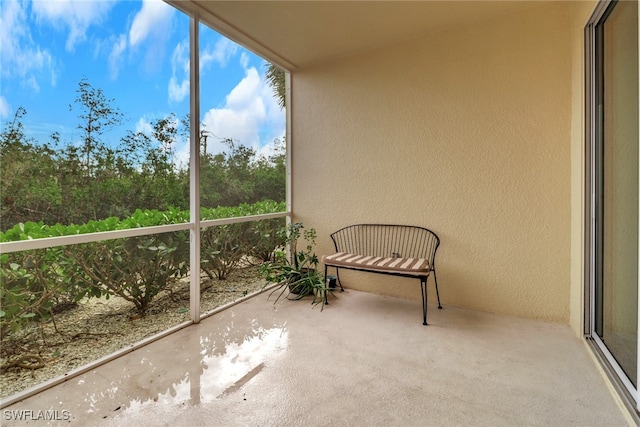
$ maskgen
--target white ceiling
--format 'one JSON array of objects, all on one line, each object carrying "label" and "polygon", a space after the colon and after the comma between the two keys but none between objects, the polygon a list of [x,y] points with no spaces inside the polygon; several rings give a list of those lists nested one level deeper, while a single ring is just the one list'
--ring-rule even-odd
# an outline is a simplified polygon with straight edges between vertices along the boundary
[{"label": "white ceiling", "polygon": [[525,1],[484,1],[480,0],[464,1],[455,0],[443,1],[224,1],[201,1],[167,0],[171,4],[188,12],[197,12],[203,22],[209,24],[212,28],[269,60],[292,71],[340,57],[353,54],[424,35],[506,14],[541,3],[541,0]]}]

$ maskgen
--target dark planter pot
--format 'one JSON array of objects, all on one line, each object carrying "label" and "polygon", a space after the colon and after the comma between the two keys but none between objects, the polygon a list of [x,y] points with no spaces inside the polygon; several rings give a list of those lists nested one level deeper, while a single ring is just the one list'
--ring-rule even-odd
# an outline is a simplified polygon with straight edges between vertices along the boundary
[{"label": "dark planter pot", "polygon": [[[303,297],[312,293],[314,288],[304,283],[289,284],[289,292],[296,295]],[[312,269],[305,268],[291,277],[290,282],[296,282],[302,278],[310,273],[316,271]]]},{"label": "dark planter pot", "polygon": [[289,292],[293,294],[305,296],[311,293],[311,292],[308,286],[302,284],[298,284],[296,285],[289,285]]}]

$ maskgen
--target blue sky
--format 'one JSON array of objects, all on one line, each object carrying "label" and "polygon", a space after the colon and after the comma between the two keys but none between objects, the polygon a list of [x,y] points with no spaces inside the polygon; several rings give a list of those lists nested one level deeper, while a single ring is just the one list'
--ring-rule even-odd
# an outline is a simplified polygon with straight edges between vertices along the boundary
[{"label": "blue sky", "polygon": [[[3,124],[12,119],[18,107],[26,108],[27,115],[22,119],[27,135],[40,142],[47,142],[54,131],[59,132],[62,142],[75,144],[79,142],[80,107],[74,103],[79,81],[85,76],[94,88],[99,89],[126,115],[122,126],[103,135],[102,140],[109,145],[118,140],[127,131],[148,131],[151,122],[172,113],[182,118],[189,110],[189,17],[160,0],[124,1],[89,0],[40,0],[34,1],[0,0],[0,118]],[[285,130],[285,113],[278,106],[271,89],[265,82],[266,61],[201,24],[200,31],[201,119],[207,131],[220,138],[229,138],[267,154],[274,139],[283,137]],[[176,162],[184,165],[188,158],[187,141],[176,141]],[[219,152],[225,148],[211,137],[208,141],[209,152]]]}]

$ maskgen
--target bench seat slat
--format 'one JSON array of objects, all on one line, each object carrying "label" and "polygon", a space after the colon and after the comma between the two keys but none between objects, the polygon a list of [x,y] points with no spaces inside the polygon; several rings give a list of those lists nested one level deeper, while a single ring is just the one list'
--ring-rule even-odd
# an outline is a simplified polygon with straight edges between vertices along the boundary
[{"label": "bench seat slat", "polygon": [[429,274],[430,270],[429,260],[422,258],[381,257],[367,256],[342,252],[338,252],[331,255],[323,255],[322,262],[327,265],[337,267],[346,267],[354,269],[360,269],[372,271],[395,272],[419,276],[424,276]]}]

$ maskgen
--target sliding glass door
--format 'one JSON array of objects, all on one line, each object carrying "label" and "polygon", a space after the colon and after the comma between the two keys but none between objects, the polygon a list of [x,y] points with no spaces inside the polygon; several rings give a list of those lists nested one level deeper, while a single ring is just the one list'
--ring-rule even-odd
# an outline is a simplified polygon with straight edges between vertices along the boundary
[{"label": "sliding glass door", "polygon": [[632,397],[636,396],[638,371],[638,197],[639,191],[638,112],[638,3],[634,1],[610,2],[601,7],[600,14],[589,27],[591,97],[590,102],[590,183],[591,213],[590,217],[591,257],[590,334]]}]

